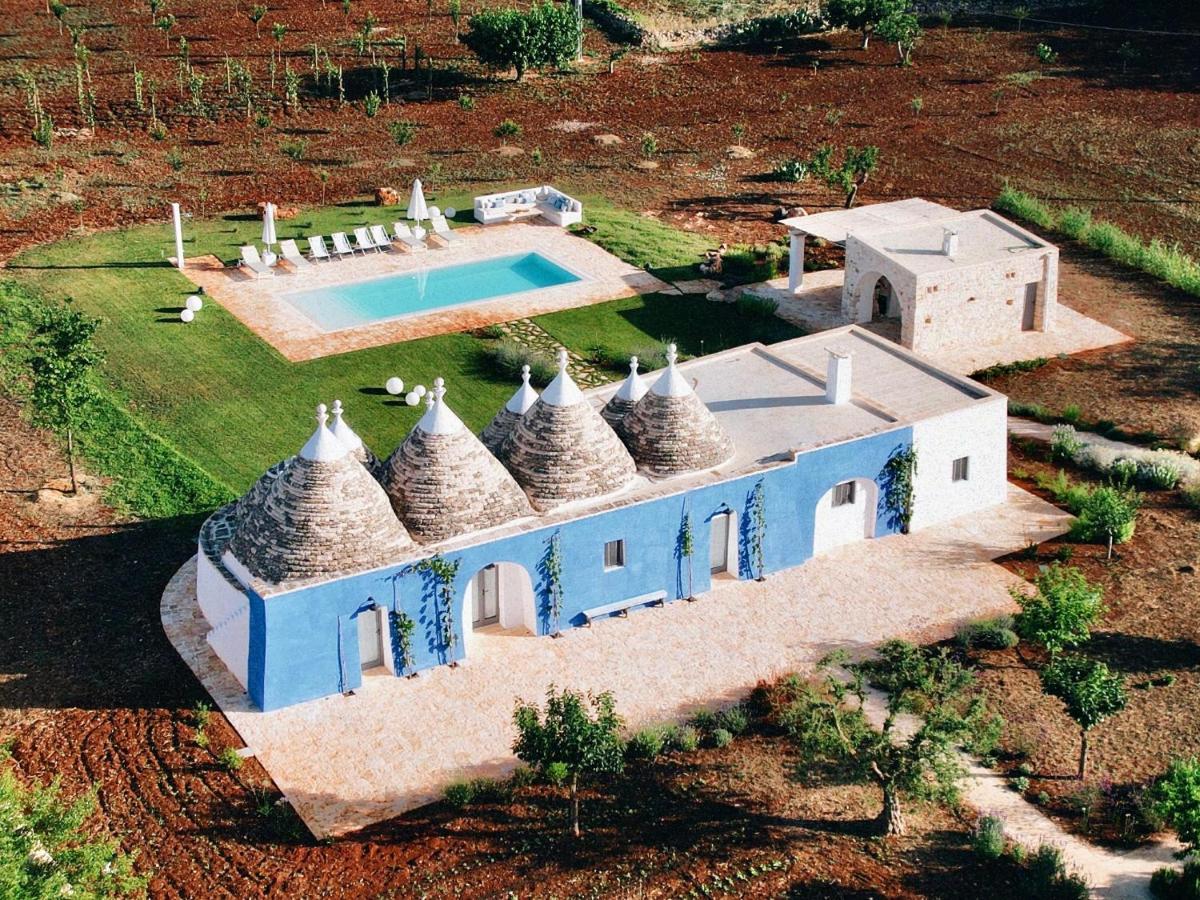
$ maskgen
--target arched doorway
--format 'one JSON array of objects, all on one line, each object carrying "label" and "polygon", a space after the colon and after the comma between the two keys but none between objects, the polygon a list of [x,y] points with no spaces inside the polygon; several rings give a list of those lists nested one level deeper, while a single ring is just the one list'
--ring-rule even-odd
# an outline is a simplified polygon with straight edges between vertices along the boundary
[{"label": "arched doorway", "polygon": [[537,626],[534,593],[532,579],[524,566],[511,562],[496,562],[483,567],[474,574],[467,584],[464,593],[462,612],[463,631],[468,655],[475,636],[484,633],[509,634],[537,634]]},{"label": "arched doorway", "polygon": [[862,323],[899,319],[901,315],[901,307],[899,298],[888,278],[877,272],[868,272],[861,277],[858,283],[857,294],[858,321]]},{"label": "arched doorway", "polygon": [[841,482],[830,488],[817,502],[814,516],[813,555],[823,553],[840,546],[873,537],[875,532],[876,516],[878,501],[878,487],[871,478],[857,478]]}]

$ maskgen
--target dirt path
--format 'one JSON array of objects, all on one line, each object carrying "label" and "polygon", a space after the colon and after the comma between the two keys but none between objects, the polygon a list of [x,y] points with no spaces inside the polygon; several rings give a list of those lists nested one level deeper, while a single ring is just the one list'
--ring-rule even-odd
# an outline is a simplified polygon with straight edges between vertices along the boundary
[{"label": "dirt path", "polygon": [[[1002,820],[1007,838],[1032,850],[1046,843],[1062,850],[1067,867],[1086,878],[1095,897],[1105,900],[1148,900],[1152,896],[1149,889],[1150,876],[1159,868],[1175,864],[1174,853],[1183,847],[1174,840],[1157,841],[1125,853],[1115,852],[1089,843],[1067,832],[1019,794],[1008,787],[1002,774],[985,767],[966,754],[961,754],[967,773],[964,798],[983,815],[994,816]],[[873,725],[881,728],[887,713],[886,697],[882,692],[869,688],[864,711]],[[910,735],[918,728],[918,718],[901,714],[897,717],[896,734],[898,738]]]}]

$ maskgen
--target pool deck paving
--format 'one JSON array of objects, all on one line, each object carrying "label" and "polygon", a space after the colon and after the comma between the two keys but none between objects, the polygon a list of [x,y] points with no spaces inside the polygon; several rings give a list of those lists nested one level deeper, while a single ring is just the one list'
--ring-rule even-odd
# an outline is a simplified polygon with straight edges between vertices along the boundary
[{"label": "pool deck paving", "polygon": [[[281,263],[273,276],[258,278],[239,268],[227,267],[215,256],[189,257],[182,273],[292,363],[446,333],[452,333],[664,289],[668,285],[643,270],[628,264],[593,243],[550,224],[523,222],[454,229],[464,239],[454,246],[413,252],[399,250],[365,253],[317,263],[298,272]],[[581,277],[579,281],[327,332],[282,299],[285,294],[534,251]]]},{"label": "pool deck paving", "polygon": [[808,667],[836,646],[860,651],[891,636],[923,640],[946,637],[964,620],[1014,609],[1007,589],[1021,580],[991,560],[1066,531],[1069,515],[1011,484],[1006,504],[906,536],[892,536],[842,547],[760,582],[725,580],[694,602],[676,602],[569,631],[560,640],[504,632],[468,633],[466,662],[455,668],[439,667],[411,679],[369,674],[353,695],[338,695],[266,713],[258,711],[204,641],[208,628],[195,600],[195,560],[186,563],[165,589],[160,610],[166,634],[316,837],[343,835],[438,799],[447,783],[466,777],[503,776],[517,764],[511,754],[513,701],[541,699],[550,684],[593,692],[611,690],[629,727],[682,719],[697,709],[737,702],[759,681]]}]

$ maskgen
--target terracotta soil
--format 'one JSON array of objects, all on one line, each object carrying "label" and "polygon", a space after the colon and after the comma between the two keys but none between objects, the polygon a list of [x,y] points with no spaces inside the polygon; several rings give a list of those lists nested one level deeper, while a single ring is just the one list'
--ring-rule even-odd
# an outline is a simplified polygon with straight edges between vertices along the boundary
[{"label": "terracotta soil", "polygon": [[[1000,561],[1025,578],[1069,552],[1069,565],[1079,567],[1089,580],[1102,586],[1109,611],[1084,651],[1125,677],[1130,688],[1128,709],[1091,730],[1089,773],[1084,784],[1075,779],[1079,742],[1079,730],[1064,712],[1060,702],[1043,694],[1035,666],[1044,662],[1035,647],[979,654],[982,683],[1008,724],[1002,746],[1007,754],[1006,766],[1014,775],[1022,762],[1033,770],[1027,795],[1031,800],[1043,791],[1050,796],[1046,808],[1070,828],[1100,840],[1128,843],[1144,836],[1137,805],[1142,788],[1163,771],[1172,757],[1200,754],[1200,529],[1200,515],[1184,506],[1177,492],[1147,492],[1133,540],[1115,548],[1113,561],[1105,560],[1105,547],[1053,541],[1038,545],[1035,554],[1021,553]],[[1010,477],[1024,488],[1051,499],[1032,482],[1037,473],[1053,474],[1059,468],[1048,463],[1043,448],[1015,443],[1010,454]]]},{"label": "terracotta soil", "polygon": [[[455,37],[448,14],[398,0],[373,2],[377,41],[402,36],[435,60],[432,100],[425,100],[428,78],[397,71],[393,97],[408,97],[367,118],[360,99],[376,84],[367,57],[356,57],[351,42],[366,6],[344,17],[339,3],[273,2],[258,39],[247,16],[213,0],[189,3],[167,41],[143,7],[116,0],[71,6],[65,21],[85,25],[98,110],[96,131],[81,130],[70,40],[36,2],[12,9],[0,45],[0,64],[20,65],[38,78],[42,103],[62,131],[50,153],[33,145],[24,92],[14,78],[0,86],[0,178],[10,186],[0,206],[0,258],[31,243],[67,235],[81,221],[88,228],[166,218],[166,200],[179,198],[194,213],[251,208],[266,195],[284,205],[318,201],[323,193],[315,172],[328,170],[330,199],[371,193],[380,185],[403,184],[417,171],[435,188],[458,187],[484,192],[499,184],[551,180],[612,195],[682,225],[732,239],[777,238],[771,214],[780,205],[820,208],[838,203],[829,191],[812,183],[785,185],[764,178],[779,159],[807,155],[821,143],[881,146],[881,167],[862,191],[862,203],[917,194],[965,208],[988,204],[1006,178],[1021,187],[1088,205],[1133,229],[1197,248],[1196,206],[1186,195],[1200,152],[1195,41],[1154,37],[1126,73],[1114,51],[1125,36],[1075,30],[1007,32],[984,26],[930,27],[910,69],[896,67],[893,48],[879,42],[863,53],[852,34],[818,35],[763,52],[713,51],[630,54],[606,75],[608,46],[597,30],[587,29],[589,57],[578,74],[530,76],[522,83],[487,78]],[[248,63],[272,123],[263,129],[246,120],[225,87],[225,55]],[[289,26],[279,50],[301,80],[302,111],[292,116],[282,110],[282,65],[272,92],[267,74],[273,21]],[[310,71],[314,43],[346,68],[347,107],[318,96]],[[178,37],[187,37],[191,63],[206,80],[202,97],[213,118],[193,113],[178,80]],[[157,87],[156,108],[169,133],[159,142],[147,134],[151,115],[133,106],[133,62]],[[498,158],[493,128],[506,117],[523,125],[514,146],[541,150],[540,160]],[[383,126],[400,117],[418,124],[417,137],[399,153]],[[646,131],[658,139],[657,171],[635,169]],[[755,159],[729,160],[725,154],[737,124]],[[1039,63],[1032,52],[1038,42],[1049,42],[1061,55],[1052,66]],[[302,162],[286,158],[279,147],[285,141],[307,141]],[[597,149],[593,137],[607,131],[625,139],[621,146]],[[459,107],[463,92],[475,98],[474,110]],[[181,158],[178,172],[167,161],[176,147]],[[17,182],[35,178],[45,186],[20,188]],[[913,115],[912,98],[923,98],[921,113]]]}]

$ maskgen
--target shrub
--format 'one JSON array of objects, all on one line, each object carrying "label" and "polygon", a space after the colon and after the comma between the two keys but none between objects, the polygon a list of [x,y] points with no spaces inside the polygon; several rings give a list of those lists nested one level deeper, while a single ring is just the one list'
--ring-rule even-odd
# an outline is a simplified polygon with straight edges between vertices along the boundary
[{"label": "shrub", "polygon": [[1014,629],[1013,617],[1005,615],[990,619],[977,620],[967,623],[958,629],[956,638],[962,647],[970,649],[992,649],[999,650],[1012,648],[1020,641]]},{"label": "shrub", "polygon": [[470,782],[471,798],[469,802],[480,803],[508,803],[512,797],[512,785],[507,782],[485,777],[475,778]]},{"label": "shrub", "polygon": [[207,731],[197,728],[193,739],[196,746],[202,749],[206,749],[209,747],[210,741]]},{"label": "shrub", "polygon": [[1138,483],[1149,489],[1156,490],[1172,490],[1179,484],[1181,477],[1181,472],[1174,464],[1165,461],[1159,462],[1144,461],[1136,465],[1136,475]]},{"label": "shrub", "polygon": [[689,719],[689,724],[701,733],[708,733],[714,730],[717,726],[717,717],[715,713],[709,710],[700,710]]},{"label": "shrub", "polygon": [[667,743],[671,749],[686,752],[692,752],[698,749],[700,745],[700,736],[696,729],[688,724],[681,727],[672,727],[667,734]]},{"label": "shrub", "polygon": [[1034,900],[1087,900],[1089,893],[1086,883],[1077,876],[1067,873],[1061,849],[1044,843],[1026,860],[1021,880],[1024,895]]},{"label": "shrub", "polygon": [[287,157],[297,162],[302,161],[307,152],[308,146],[307,139],[300,138],[298,139],[285,141],[280,143],[280,151]]},{"label": "shrub", "polygon": [[1193,859],[1185,862],[1182,871],[1172,867],[1163,867],[1153,873],[1150,884],[1151,893],[1160,900],[1200,900],[1200,859]]},{"label": "shrub", "polygon": [[745,733],[749,726],[749,717],[745,708],[739,704],[722,711],[717,714],[718,727],[727,731],[735,736]]},{"label": "shrub", "polygon": [[773,178],[778,181],[792,183],[798,183],[806,180],[810,173],[810,167],[808,162],[794,158],[788,158],[777,163],[772,172]]},{"label": "shrub", "polygon": [[717,748],[722,748],[728,746],[733,740],[733,735],[727,730],[723,728],[716,728],[711,735],[712,744]]},{"label": "shrub", "polygon": [[975,853],[985,860],[997,860],[1002,857],[1006,844],[1005,832],[1002,820],[995,816],[988,815],[979,818],[971,835],[971,846]]},{"label": "shrub", "polygon": [[1111,487],[1099,487],[1084,500],[1070,529],[1070,535],[1073,540],[1088,543],[1108,543],[1110,558],[1113,544],[1126,542],[1131,539],[1135,531],[1136,517],[1141,504],[1140,497],[1134,492]]},{"label": "shrub", "polygon": [[401,147],[405,146],[411,142],[415,136],[416,132],[416,127],[415,123],[405,120],[397,120],[387,124],[388,131],[396,145]]},{"label": "shrub", "polygon": [[470,781],[458,781],[446,786],[443,793],[445,801],[453,808],[460,810],[466,808],[474,799],[474,784]]},{"label": "shrub", "polygon": [[242,768],[244,764],[244,758],[238,753],[237,749],[231,746],[226,746],[219,755],[219,760],[226,769],[231,772],[236,772]]},{"label": "shrub", "polygon": [[1057,459],[1073,461],[1077,455],[1084,447],[1083,441],[1079,438],[1074,426],[1070,424],[1053,425],[1050,445],[1053,456]]},{"label": "shrub", "polygon": [[363,101],[364,107],[364,112],[367,118],[373,118],[377,115],[382,103],[382,99],[376,91],[371,91],[365,96]]},{"label": "shrub", "polygon": [[203,729],[209,724],[211,717],[211,706],[203,701],[197,701],[192,708],[192,720],[195,727],[199,729]]},{"label": "shrub", "polygon": [[1034,802],[1040,806],[1046,806],[1050,804],[1051,800],[1049,793],[1043,790],[1037,793],[1034,798]]},{"label": "shrub", "polygon": [[640,144],[642,155],[648,158],[657,154],[659,148],[657,139],[653,133],[647,132],[642,137]]},{"label": "shrub", "polygon": [[774,299],[746,293],[742,293],[736,301],[736,306],[739,313],[747,318],[762,319],[770,319],[775,315],[779,305]]},{"label": "shrub", "polygon": [[522,128],[519,123],[511,119],[504,119],[494,128],[493,132],[494,136],[504,141],[508,138],[519,136],[522,132]]},{"label": "shrub", "polygon": [[543,3],[536,3],[526,12],[510,9],[484,10],[470,18],[467,33],[462,36],[462,41],[484,65],[494,69],[515,69],[517,81],[521,79],[528,69],[538,69],[553,65],[560,68],[567,64],[575,54],[580,26],[572,4],[556,4],[548,1]]},{"label": "shrub", "polygon": [[1030,779],[1025,776],[1018,775],[1010,778],[1009,783],[1013,790],[1020,794],[1024,794],[1029,789],[1030,783]]},{"label": "shrub", "polygon": [[1035,49],[1035,54],[1039,61],[1045,64],[1050,64],[1054,62],[1058,59],[1058,53],[1045,43],[1039,43]]},{"label": "shrub", "polygon": [[168,165],[173,171],[178,172],[182,171],[185,165],[185,161],[181,151],[178,147],[172,147],[166,154],[166,161]]},{"label": "shrub", "polygon": [[533,784],[537,781],[538,775],[535,769],[526,765],[518,765],[512,773],[509,780],[512,788],[516,789],[529,786]]},{"label": "shrub", "polygon": [[1043,646],[1052,654],[1085,642],[1090,636],[1090,627],[1104,614],[1103,593],[1099,587],[1090,583],[1079,569],[1056,563],[1041,569],[1034,580],[1035,593],[1032,597],[1020,589],[1014,588],[1011,594],[1022,610],[1014,617],[1015,631],[1021,638]]},{"label": "shrub", "polygon": [[470,111],[475,109],[475,101],[473,96],[469,94],[464,93],[459,95],[458,100],[458,104],[460,108],[466,111]]},{"label": "shrub", "polygon": [[663,344],[654,344],[634,349],[631,353],[626,350],[615,350],[607,346],[597,345],[589,349],[588,360],[594,365],[602,367],[616,373],[624,374],[629,371],[630,355],[637,355],[639,362],[639,370],[643,372],[652,371],[666,367],[667,361]]},{"label": "shrub", "polygon": [[655,726],[642,729],[634,733],[626,743],[625,750],[626,757],[632,760],[652,760],[663,752],[667,736],[663,728]]},{"label": "shrub", "polygon": [[547,385],[557,375],[557,364],[552,358],[543,352],[526,346],[512,339],[504,339],[483,349],[484,358],[498,374],[508,378],[516,379],[520,377],[524,365],[530,365],[531,380],[535,385],[542,386]]}]

